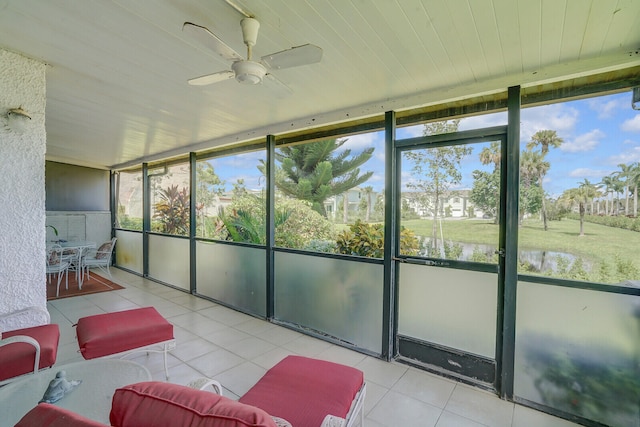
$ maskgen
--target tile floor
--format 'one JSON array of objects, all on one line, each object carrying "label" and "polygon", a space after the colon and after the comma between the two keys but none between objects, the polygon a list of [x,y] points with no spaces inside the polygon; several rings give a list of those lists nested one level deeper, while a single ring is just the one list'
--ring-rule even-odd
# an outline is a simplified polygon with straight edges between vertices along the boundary
[{"label": "tile floor", "polygon": [[[48,302],[52,322],[60,324],[61,334],[57,365],[81,360],[72,325],[83,316],[147,306],[153,306],[174,325],[177,347],[169,356],[170,382],[186,384],[194,379],[204,376],[217,379],[223,384],[226,396],[236,399],[243,394],[272,366],[288,354],[298,354],[332,361],[356,367],[364,372],[367,385],[367,394],[365,400],[365,423],[367,427],[386,426],[457,427],[566,427],[578,425],[522,406],[501,400],[492,394],[397,363],[388,363],[272,324],[117,269],[112,269],[114,280],[127,289]],[[165,380],[161,355],[152,353],[132,359],[146,365],[156,380]]]}]

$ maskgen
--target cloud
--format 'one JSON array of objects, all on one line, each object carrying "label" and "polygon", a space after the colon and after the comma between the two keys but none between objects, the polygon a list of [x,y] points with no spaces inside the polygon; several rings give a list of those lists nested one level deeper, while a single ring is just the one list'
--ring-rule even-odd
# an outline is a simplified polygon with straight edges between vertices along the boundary
[{"label": "cloud", "polygon": [[621,128],[623,131],[632,132],[640,132],[640,114],[636,114],[633,118],[626,120],[622,123]]},{"label": "cloud", "polygon": [[347,141],[343,146],[335,152],[340,152],[344,150],[348,149],[352,150],[352,153],[358,153],[365,149],[370,148],[375,146],[379,139],[384,139],[384,135],[377,132],[371,132],[367,133],[352,135],[346,137]]},{"label": "cloud", "polygon": [[494,113],[470,117],[462,118],[460,122],[459,129],[460,130],[478,129],[482,128],[498,126],[502,125],[506,125],[508,121],[507,112],[500,112]]},{"label": "cloud", "polygon": [[424,125],[420,124],[421,125],[415,125],[398,128],[396,134],[397,139],[403,139],[416,137],[423,136]]},{"label": "cloud", "polygon": [[598,129],[594,129],[594,130],[578,136],[571,141],[566,141],[558,147],[561,151],[573,153],[578,152],[583,152],[592,151],[599,144],[600,140],[606,136],[603,132]]},{"label": "cloud", "polygon": [[521,115],[521,142],[524,143],[530,141],[532,135],[539,130],[555,130],[560,137],[564,138],[573,131],[578,120],[579,112],[576,108],[570,107],[564,104],[552,104],[533,108],[523,109]]},{"label": "cloud", "polygon": [[607,119],[613,117],[614,113],[617,109],[624,108],[624,103],[622,99],[618,98],[610,100],[606,102],[602,102],[603,97],[599,97],[588,101],[588,105],[590,109],[597,112],[599,119]]},{"label": "cloud", "polygon": [[624,152],[612,156],[608,159],[607,163],[614,165],[623,164],[627,164],[635,162],[640,162],[640,146],[635,146]]},{"label": "cloud", "polygon": [[608,175],[613,171],[607,171],[585,168],[578,168],[569,172],[569,176],[573,177],[584,178],[594,178],[600,180],[604,176]]}]

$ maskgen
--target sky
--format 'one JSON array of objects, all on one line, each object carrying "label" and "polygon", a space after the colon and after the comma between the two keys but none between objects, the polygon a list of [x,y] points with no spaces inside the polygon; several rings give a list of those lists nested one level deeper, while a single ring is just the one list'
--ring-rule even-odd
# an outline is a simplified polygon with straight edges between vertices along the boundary
[{"label": "sky", "polygon": [[[552,166],[544,179],[544,189],[552,197],[558,197],[565,189],[577,187],[585,178],[594,183],[600,182],[603,177],[619,169],[618,164],[640,162],[640,112],[631,108],[631,91],[618,94],[523,109],[521,113],[521,147],[525,145],[537,130],[554,130],[563,141],[559,148],[551,149],[546,158]],[[215,171],[226,183],[226,190],[230,190],[237,179],[244,179],[248,189],[264,188],[264,180],[257,168],[259,161],[266,154],[262,151],[215,159],[212,161]],[[377,193],[384,188],[384,132],[376,132],[350,136],[343,147],[351,149],[353,154],[369,147],[375,148],[372,158],[360,168],[362,172],[373,171],[373,176],[365,185],[371,185]],[[459,130],[464,130],[502,125],[507,123],[506,112],[461,119]],[[489,166],[482,166],[477,157],[482,146],[473,145],[474,151],[461,165],[464,178],[460,185],[452,188],[472,188],[471,171],[475,169],[491,170]],[[422,135],[423,125],[397,129],[397,139]],[[406,170],[402,173],[403,188],[411,178]]]}]

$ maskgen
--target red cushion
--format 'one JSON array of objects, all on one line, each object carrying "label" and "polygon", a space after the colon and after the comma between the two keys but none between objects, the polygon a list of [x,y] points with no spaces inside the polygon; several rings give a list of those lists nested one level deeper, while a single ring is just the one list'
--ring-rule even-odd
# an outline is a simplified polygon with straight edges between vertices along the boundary
[{"label": "red cushion", "polygon": [[46,403],[41,403],[26,414],[14,427],[104,427],[105,425],[77,414],[69,410],[58,407],[58,406]]},{"label": "red cushion", "polygon": [[261,409],[242,404],[222,396],[206,391],[202,391],[175,384],[160,382],[141,382],[117,389],[113,397],[110,418],[111,424],[116,426],[155,427],[174,427],[178,426],[201,427],[209,426],[224,427],[276,427],[275,423],[269,415]]},{"label": "red cushion", "polygon": [[239,401],[246,404],[256,406],[263,409],[271,415],[286,419],[294,426],[312,427],[321,425],[323,420],[327,414],[345,418],[357,393],[363,385],[364,379],[362,371],[340,364],[298,356],[288,356],[268,371]]},{"label": "red cushion", "polygon": [[168,322],[152,307],[89,316],[79,319],[77,324],[76,333],[81,353],[86,360],[118,353],[153,344],[173,339],[173,325]]},{"label": "red cushion", "polygon": [[[25,343],[14,343],[0,347],[0,381],[28,373],[33,372],[35,357],[35,349],[32,345]],[[38,326],[10,331],[2,333],[2,338],[6,338],[18,335],[26,335],[31,337],[38,341],[41,349],[39,367],[40,369],[52,366],[56,361],[60,334],[58,324],[47,324]]]}]

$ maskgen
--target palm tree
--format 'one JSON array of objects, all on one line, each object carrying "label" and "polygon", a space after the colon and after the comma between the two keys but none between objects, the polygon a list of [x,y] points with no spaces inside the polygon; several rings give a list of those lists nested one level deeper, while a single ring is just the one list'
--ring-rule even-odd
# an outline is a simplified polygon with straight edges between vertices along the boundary
[{"label": "palm tree", "polygon": [[[530,189],[533,187],[538,187],[540,192],[525,191],[521,190],[520,194],[541,194],[541,198],[540,203],[544,206],[545,195],[542,189],[542,177],[546,174],[550,167],[550,163],[545,161],[543,155],[538,150],[537,152],[527,150],[522,152],[520,160],[520,164],[521,186],[525,189]],[[522,223],[523,214],[525,213],[524,209],[520,208],[519,223]],[[521,203],[522,207],[531,203]]]},{"label": "palm tree", "polygon": [[[494,169],[493,174],[495,174],[499,177],[501,158],[501,145],[499,141],[495,141],[490,143],[490,147],[484,147],[481,151],[479,155],[480,160],[483,165],[494,164]],[[496,214],[494,217],[494,224],[498,224],[499,216],[499,212],[500,198],[496,196],[496,203],[495,210]]]},{"label": "palm tree", "polygon": [[[556,131],[552,130],[540,130],[534,134],[526,145],[527,149],[532,150],[539,146],[543,160],[550,148],[557,148],[562,144],[563,140],[562,138],[558,137]],[[540,175],[539,184],[542,190],[543,197],[542,200],[542,209],[543,227],[546,232],[548,228],[547,221],[546,203],[542,186],[544,176],[548,170],[548,168],[543,172],[545,173]]]},{"label": "palm tree", "polygon": [[635,162],[630,165],[630,184],[633,189],[633,196],[634,200],[633,209],[633,216],[636,217],[638,216],[638,189],[640,186],[640,162]]},{"label": "palm tree", "polygon": [[490,147],[484,147],[481,151],[479,157],[480,160],[483,165],[494,164],[494,171],[499,170],[501,161],[501,146],[499,141],[495,141],[490,143]]},{"label": "palm tree", "polygon": [[365,194],[366,198],[367,206],[365,214],[365,222],[369,222],[372,208],[372,201],[373,187],[371,186],[365,186],[363,189],[363,193]]},{"label": "palm tree", "polygon": [[629,216],[629,189],[633,176],[633,165],[622,164],[618,164],[618,166],[621,170],[615,173],[624,186],[625,200],[625,216]]},{"label": "palm tree", "polygon": [[584,236],[584,218],[586,210],[586,205],[594,198],[598,196],[597,187],[586,179],[583,182],[579,183],[579,187],[566,190],[561,197],[561,199],[571,206],[577,203],[579,208],[580,222],[580,229],[579,236]]},{"label": "palm tree", "polygon": [[[605,187],[605,193],[604,191],[605,201],[605,215],[611,215],[613,212],[613,190],[615,178],[612,176],[603,176],[599,184]],[[609,211],[609,196],[611,199],[610,203],[611,207],[611,211]]]},{"label": "palm tree", "polygon": [[[615,215],[619,215],[620,207],[620,195],[624,190],[624,182],[619,179],[619,172],[615,172],[610,176],[613,178],[613,182],[612,189],[616,194],[616,198],[614,199],[615,203]],[[613,213],[613,206],[612,208],[612,215]]]}]

